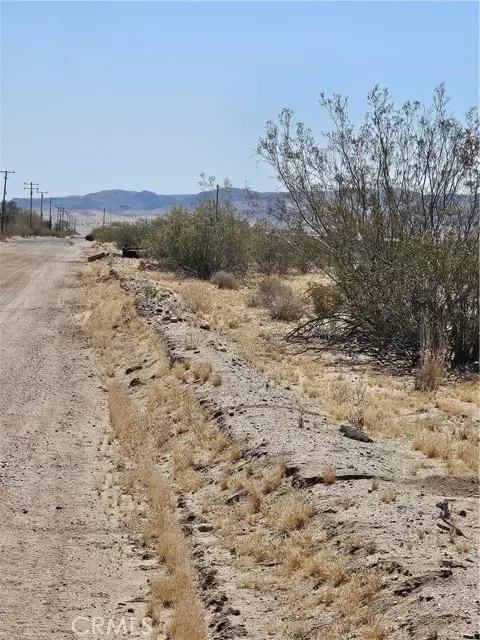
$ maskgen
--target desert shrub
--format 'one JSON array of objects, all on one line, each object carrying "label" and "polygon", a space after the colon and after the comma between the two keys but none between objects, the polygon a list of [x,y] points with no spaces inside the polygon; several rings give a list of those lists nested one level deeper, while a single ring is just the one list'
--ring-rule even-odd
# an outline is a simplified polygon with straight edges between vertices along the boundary
[{"label": "desert shrub", "polygon": [[290,339],[307,345],[322,340],[326,346],[337,346],[403,361],[416,367],[423,356],[422,326],[427,322],[434,343],[444,342],[447,364],[475,363],[479,356],[478,329],[479,304],[478,265],[480,164],[480,127],[477,109],[469,110],[463,123],[448,113],[445,87],[435,89],[432,107],[424,107],[415,101],[396,107],[387,91],[376,87],[368,96],[369,110],[362,125],[355,127],[349,119],[347,100],[336,94],[331,99],[322,95],[321,104],[332,118],[333,129],[325,135],[325,146],[316,142],[311,131],[302,123],[293,124],[291,110],[283,109],[278,122],[268,122],[266,136],[259,141],[258,152],[274,169],[288,193],[277,208],[277,215],[290,230],[303,229],[302,243],[307,238],[314,239],[318,247],[316,263],[335,285],[331,296],[317,290],[312,299],[317,307],[317,318],[290,334]]},{"label": "desert shrub", "polygon": [[200,202],[194,211],[177,206],[168,215],[157,218],[153,223],[145,245],[148,256],[164,264],[183,269],[191,274],[204,279],[208,279],[221,270],[235,274],[243,274],[249,265],[249,224],[236,218],[234,208],[229,205],[220,206],[216,209],[215,204],[206,200]]},{"label": "desert shrub", "polygon": [[231,273],[223,271],[219,271],[214,274],[210,281],[221,289],[239,290],[240,285],[236,277]]},{"label": "desert shrub", "polygon": [[250,306],[263,306],[267,307],[273,319],[291,322],[299,320],[303,313],[304,308],[302,298],[296,294],[290,286],[280,281],[276,278],[269,277],[262,280],[259,285],[257,292],[250,301]]},{"label": "desert shrub", "polygon": [[56,235],[54,231],[49,228],[49,221],[45,220],[41,220],[40,216],[35,212],[32,213],[30,225],[30,212],[19,207],[13,202],[8,202],[5,207],[6,213],[4,221],[4,236],[15,235],[26,237],[34,235],[39,236],[45,236]]},{"label": "desert shrub", "polygon": [[150,230],[150,223],[146,221],[141,220],[136,222],[116,222],[104,227],[98,227],[92,231],[94,239],[104,242],[113,242],[119,250],[125,247],[130,247],[143,248],[147,236]]},{"label": "desert shrub", "polygon": [[268,306],[270,314],[273,319],[289,322],[297,321],[302,317],[303,311],[303,306],[301,298],[290,289],[278,294],[271,300]]},{"label": "desert shrub", "polygon": [[297,230],[293,230],[283,227],[276,227],[266,220],[260,220],[253,225],[250,230],[252,258],[252,264],[257,273],[268,275],[276,274],[280,275],[295,271],[306,274],[311,268],[313,263],[309,255],[309,249],[305,235]]},{"label": "desert shrub", "polygon": [[319,316],[330,316],[341,310],[342,297],[337,287],[333,284],[315,283],[310,283],[308,286],[307,294],[313,305],[315,313]]}]

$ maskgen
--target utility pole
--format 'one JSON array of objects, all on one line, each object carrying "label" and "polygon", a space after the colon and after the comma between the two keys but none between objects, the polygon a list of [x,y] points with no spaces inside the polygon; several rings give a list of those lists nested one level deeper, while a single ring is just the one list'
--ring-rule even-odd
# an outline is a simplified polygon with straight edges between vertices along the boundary
[{"label": "utility pole", "polygon": [[3,198],[2,202],[1,219],[1,226],[0,233],[3,233],[4,223],[5,210],[6,202],[6,186],[7,182],[8,174],[12,174],[16,172],[14,171],[4,170],[0,172],[5,174],[4,175],[4,183]]},{"label": "utility pole", "polygon": [[102,226],[104,227],[105,225],[105,206],[103,209],[103,222]]},{"label": "utility pole", "polygon": [[61,213],[61,207],[56,207],[57,210],[56,223],[57,230],[60,230],[59,222],[61,221],[61,216],[60,211]]},{"label": "utility pole", "polygon": [[219,195],[219,186],[217,183],[216,188],[216,198],[215,215],[217,219],[218,217],[218,213]]},{"label": "utility pole", "polygon": [[50,229],[52,229],[52,197],[50,197],[49,200],[49,221]]},{"label": "utility pole", "polygon": [[43,221],[43,200],[44,194],[46,194],[49,192],[47,191],[39,191],[38,187],[37,189],[37,192],[41,194],[40,211],[40,216],[42,223]]},{"label": "utility pole", "polygon": [[38,188],[39,184],[37,183],[29,182],[31,183],[24,183],[24,189],[30,191],[30,229],[32,226],[32,206],[33,188],[36,187]]}]

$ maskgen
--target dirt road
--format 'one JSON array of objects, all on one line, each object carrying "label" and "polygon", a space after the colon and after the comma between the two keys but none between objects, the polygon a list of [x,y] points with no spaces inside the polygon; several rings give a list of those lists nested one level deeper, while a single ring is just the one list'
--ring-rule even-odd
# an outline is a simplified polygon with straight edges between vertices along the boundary
[{"label": "dirt road", "polygon": [[81,330],[81,317],[74,274],[84,260],[83,241],[39,240],[0,244],[0,592],[0,639],[5,640],[62,640],[70,638],[148,637],[138,619],[147,587],[139,556],[129,545],[124,535],[106,515],[95,490],[95,482],[108,472],[108,460],[99,450],[99,442],[104,435],[108,419],[105,395],[93,371]]}]

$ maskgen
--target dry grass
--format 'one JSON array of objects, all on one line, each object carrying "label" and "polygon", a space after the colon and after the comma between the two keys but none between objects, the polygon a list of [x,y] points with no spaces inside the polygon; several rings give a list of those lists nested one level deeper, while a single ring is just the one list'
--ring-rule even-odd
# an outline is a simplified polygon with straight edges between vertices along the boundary
[{"label": "dry grass", "polygon": [[[272,492],[278,488],[281,484],[284,478],[285,472],[285,465],[283,462],[273,467],[267,468],[263,471],[263,493],[268,494]],[[245,471],[248,476],[249,470],[247,468]]]},{"label": "dry grass", "polygon": [[209,363],[199,363],[192,368],[192,373],[195,380],[200,380],[204,382],[209,379],[212,371],[212,365]]},{"label": "dry grass", "polygon": [[207,314],[212,310],[214,303],[212,294],[205,288],[204,283],[198,282],[189,282],[183,289],[182,294],[187,304],[190,311],[197,314]]},{"label": "dry grass", "polygon": [[282,531],[292,531],[305,526],[314,514],[313,506],[298,492],[291,491],[276,502],[271,509],[270,517],[272,522],[275,527]]},{"label": "dry grass", "polygon": [[381,497],[382,502],[388,504],[396,502],[397,496],[396,492],[393,489],[389,489],[384,491]]},{"label": "dry grass", "polygon": [[235,276],[231,273],[223,271],[219,271],[212,276],[211,280],[212,284],[216,285],[220,289],[238,290],[240,288],[240,284]]},{"label": "dry grass", "polygon": [[[167,631],[177,640],[204,640],[208,637],[203,607],[197,592],[197,579],[190,558],[190,550],[176,516],[176,502],[170,482],[159,470],[155,463],[155,452],[167,441],[169,427],[162,422],[157,422],[155,412],[151,410],[144,414],[132,397],[119,384],[115,383],[109,387],[108,398],[110,418],[113,433],[129,462],[130,470],[124,476],[125,490],[136,493],[147,501],[148,508],[137,521],[130,515],[129,526],[141,528],[146,539],[157,543],[157,549],[168,573],[165,577],[159,577],[152,586],[148,607],[154,623],[160,621],[161,607],[171,606],[172,612]],[[154,343],[134,311],[132,302],[115,282],[107,282],[99,277],[101,272],[93,268],[88,277],[86,291],[90,305],[90,313],[85,324],[85,332],[99,355],[100,363],[109,363],[114,359],[120,365],[143,347],[157,352],[160,362],[157,370],[166,375],[169,370],[167,358],[160,345]],[[171,386],[159,397],[163,408],[172,402],[175,386],[179,384],[179,369],[171,374]],[[176,461],[179,471],[189,472],[187,454],[176,451]]]},{"label": "dry grass", "polygon": [[322,474],[323,482],[326,484],[332,484],[335,482],[336,478],[336,472],[334,468],[332,467],[328,467],[323,470]]},{"label": "dry grass", "polygon": [[[253,280],[247,289],[235,291],[213,289],[213,284],[204,282],[172,282],[169,275],[156,276],[168,286],[188,298],[192,296],[192,284],[195,299],[207,298],[208,304],[202,305],[202,313],[208,314],[213,327],[230,337],[246,359],[277,382],[285,382],[296,387],[314,402],[318,402],[337,420],[348,419],[351,423],[363,426],[368,433],[377,436],[409,437],[418,450],[445,461],[449,472],[460,474],[469,474],[478,472],[479,443],[472,430],[468,429],[468,437],[462,440],[460,427],[479,416],[479,389],[477,381],[450,383],[437,389],[435,394],[414,389],[414,379],[375,374],[365,366],[361,384],[350,366],[342,366],[337,355],[327,354],[315,358],[310,354],[286,354],[281,342],[271,340],[272,335],[278,333],[278,325],[267,317],[264,308],[270,289],[286,284],[300,297],[305,296],[311,283],[323,283],[309,276],[266,279],[273,284],[267,286],[262,298],[258,291],[263,280]],[[429,430],[429,425],[411,417],[412,412],[430,412],[437,409],[442,411],[446,419],[440,431],[442,443],[432,448],[431,439],[420,437]],[[441,382],[441,369],[435,370],[435,359],[429,359],[429,371],[436,381]]]},{"label": "dry grass", "polygon": [[336,587],[348,578],[349,572],[345,564],[339,558],[332,554],[327,552],[321,551],[310,557],[303,563],[302,570],[303,574],[314,579],[319,582],[330,582]]},{"label": "dry grass", "polygon": [[214,374],[216,375],[212,376],[211,381],[213,386],[216,387],[220,386],[222,383],[222,379],[220,375],[218,374]]},{"label": "dry grass", "polygon": [[437,390],[440,384],[446,378],[446,357],[443,351],[436,351],[426,348],[422,353],[420,365],[415,374],[415,389],[423,391],[433,391]]}]

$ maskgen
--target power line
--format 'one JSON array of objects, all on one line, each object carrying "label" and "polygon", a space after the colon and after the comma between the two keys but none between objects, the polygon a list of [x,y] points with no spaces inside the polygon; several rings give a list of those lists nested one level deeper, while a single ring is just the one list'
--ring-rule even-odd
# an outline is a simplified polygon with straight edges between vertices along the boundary
[{"label": "power line", "polygon": [[33,188],[36,187],[38,188],[39,184],[37,183],[30,182],[30,183],[26,182],[24,187],[25,190],[29,190],[30,192],[30,228],[32,228],[32,206]]},{"label": "power line", "polygon": [[1,173],[4,173],[4,187],[2,204],[1,219],[1,224],[0,233],[3,233],[4,224],[4,220],[6,201],[6,187],[8,174],[12,174],[16,171],[2,170]]}]

